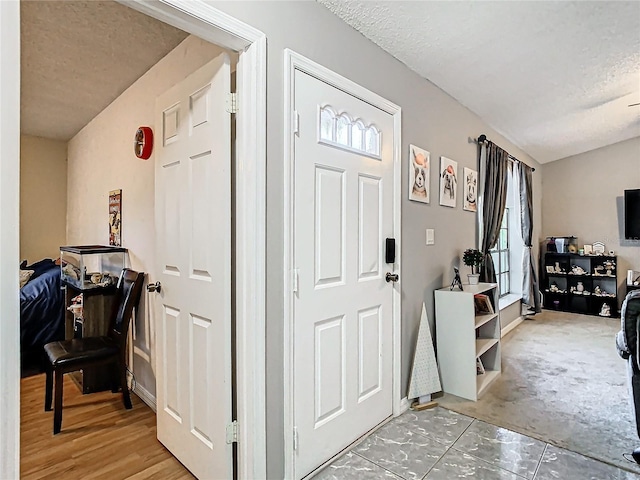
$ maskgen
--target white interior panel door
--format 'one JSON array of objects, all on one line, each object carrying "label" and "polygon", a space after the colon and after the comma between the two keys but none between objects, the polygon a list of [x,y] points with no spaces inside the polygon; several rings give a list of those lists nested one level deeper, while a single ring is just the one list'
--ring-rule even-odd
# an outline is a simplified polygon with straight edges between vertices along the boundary
[{"label": "white interior panel door", "polygon": [[295,108],[299,117],[299,129],[295,141],[294,265],[298,273],[298,289],[294,302],[294,420],[297,436],[295,478],[303,477],[392,414],[392,284],[385,281],[386,268],[384,250],[385,238],[393,236],[393,116],[303,72],[295,71]]},{"label": "white interior panel door", "polygon": [[222,54],[156,99],[156,187],[157,273],[162,286],[156,307],[157,395],[157,437],[193,474],[202,479],[232,479],[232,448],[226,442],[226,428],[231,422],[231,181],[230,116],[225,110],[226,95],[230,90],[230,68],[228,55]]}]

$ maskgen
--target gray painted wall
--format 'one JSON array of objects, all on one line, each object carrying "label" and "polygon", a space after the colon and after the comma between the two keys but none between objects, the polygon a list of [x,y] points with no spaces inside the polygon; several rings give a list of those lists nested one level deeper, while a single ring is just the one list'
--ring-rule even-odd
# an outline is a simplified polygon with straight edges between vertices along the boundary
[{"label": "gray painted wall", "polygon": [[604,242],[607,250],[614,250],[618,256],[618,270],[619,300],[623,297],[627,269],[640,270],[640,241],[624,241],[624,222],[623,197],[625,189],[640,188],[640,137],[543,165],[543,237],[573,235],[577,236],[580,246],[598,241]]},{"label": "gray painted wall", "polygon": [[[278,2],[210,2],[216,7],[264,32],[268,40],[267,209],[267,362],[267,460],[268,478],[283,478],[283,264],[283,100],[283,49],[289,48],[362,85],[402,107],[402,182],[403,186],[402,217],[402,386],[406,393],[422,302],[426,302],[428,315],[432,326],[434,321],[433,291],[452,281],[452,266],[458,264],[463,250],[475,245],[475,215],[462,210],[461,204],[455,209],[439,206],[437,196],[433,196],[429,205],[408,201],[406,191],[408,182],[407,157],[410,142],[431,152],[432,165],[439,165],[439,157],[443,155],[458,162],[460,174],[463,167],[476,168],[476,145],[467,141],[469,137],[476,137],[482,133],[520,159],[535,167],[535,219],[540,220],[540,196],[541,186],[539,165],[493,130],[476,116],[433,84],[423,79],[315,2],[310,1]],[[435,228],[435,246],[425,246],[425,228]],[[432,173],[430,186],[433,192],[438,192],[438,176]],[[534,231],[534,240],[539,238],[540,227]]]}]

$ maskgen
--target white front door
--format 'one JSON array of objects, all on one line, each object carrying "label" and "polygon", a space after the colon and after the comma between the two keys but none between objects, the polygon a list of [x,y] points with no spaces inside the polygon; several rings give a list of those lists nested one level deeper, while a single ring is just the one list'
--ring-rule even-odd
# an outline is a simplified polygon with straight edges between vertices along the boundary
[{"label": "white front door", "polygon": [[294,378],[295,478],[303,477],[392,414],[392,307],[393,285],[385,281],[385,273],[394,267],[385,263],[385,238],[394,236],[393,200],[394,178],[393,151],[393,116],[303,72],[296,70],[294,80],[294,109],[299,117],[295,146],[294,261],[298,286],[294,301]]},{"label": "white front door", "polygon": [[232,447],[226,441],[225,430],[232,420],[231,349],[231,149],[230,115],[224,109],[230,86],[229,56],[222,54],[159,97],[156,102],[156,216],[157,274],[162,286],[156,308],[157,394],[157,438],[197,477],[203,479],[233,479]]}]

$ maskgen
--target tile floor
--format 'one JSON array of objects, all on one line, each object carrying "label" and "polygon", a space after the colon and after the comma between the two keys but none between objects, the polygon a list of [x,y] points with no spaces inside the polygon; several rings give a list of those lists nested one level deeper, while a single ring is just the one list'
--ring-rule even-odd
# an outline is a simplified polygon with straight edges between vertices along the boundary
[{"label": "tile floor", "polygon": [[434,409],[418,412],[409,411],[390,422],[362,441],[316,475],[313,480],[389,479],[398,480],[446,480],[470,478],[478,480],[622,480],[640,479],[638,475],[551,445],[521,434],[468,417],[440,407]]}]

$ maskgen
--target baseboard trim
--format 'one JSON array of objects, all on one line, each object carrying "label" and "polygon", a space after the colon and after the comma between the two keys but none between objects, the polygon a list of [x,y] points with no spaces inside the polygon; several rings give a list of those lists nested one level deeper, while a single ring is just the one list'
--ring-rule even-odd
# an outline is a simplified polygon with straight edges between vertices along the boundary
[{"label": "baseboard trim", "polygon": [[400,405],[400,411],[399,415],[400,415],[410,409],[410,403],[407,397],[403,397],[401,400]]},{"label": "baseboard trim", "polygon": [[520,316],[503,328],[501,330],[501,338],[502,338],[513,330],[524,321],[523,317],[521,316]]},{"label": "baseboard trim", "polygon": [[136,384],[134,389],[131,391],[134,393],[147,405],[155,412],[157,412],[156,397],[150,393],[150,392],[140,385]]}]

